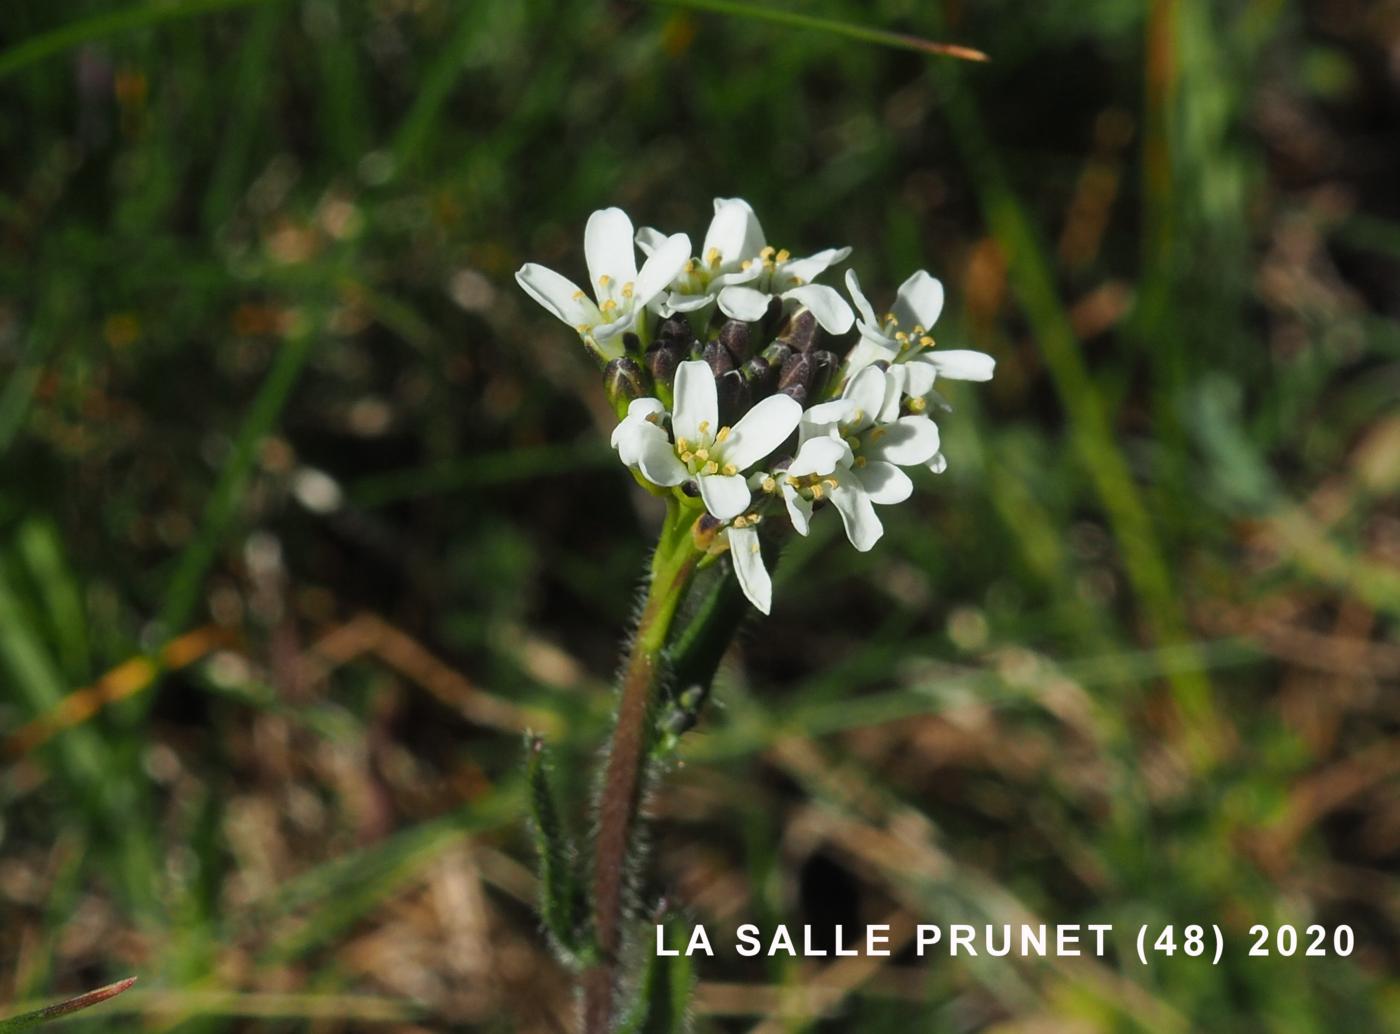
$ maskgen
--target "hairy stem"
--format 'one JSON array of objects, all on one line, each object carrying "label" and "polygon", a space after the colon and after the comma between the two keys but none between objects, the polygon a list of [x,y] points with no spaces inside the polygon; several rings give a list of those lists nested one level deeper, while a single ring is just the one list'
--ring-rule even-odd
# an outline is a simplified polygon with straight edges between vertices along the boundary
[{"label": "hairy stem", "polygon": [[690,539],[693,514],[672,505],[653,558],[650,584],[633,643],[623,671],[617,716],[599,800],[593,888],[594,932],[600,960],[584,974],[584,1034],[605,1034],[612,1025],[622,935],[623,893],[629,866],[629,852],[642,796],[644,768],[648,754],[649,717],[663,672],[662,655],[671,623],[700,555]]}]

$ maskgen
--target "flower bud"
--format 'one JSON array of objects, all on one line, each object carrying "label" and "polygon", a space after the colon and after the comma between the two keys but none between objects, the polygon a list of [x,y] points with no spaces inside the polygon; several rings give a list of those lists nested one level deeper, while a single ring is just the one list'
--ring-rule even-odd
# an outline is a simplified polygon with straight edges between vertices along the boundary
[{"label": "flower bud", "polygon": [[792,349],[785,344],[775,341],[766,347],[761,354],[761,358],[767,362],[769,366],[775,370],[780,369],[792,353]]},{"label": "flower bud", "polygon": [[792,387],[801,386],[805,393],[809,393],[814,370],[814,363],[806,353],[796,352],[788,356],[782,365],[777,382],[777,390],[781,393],[788,393]]},{"label": "flower bud", "polygon": [[607,364],[604,371],[604,387],[608,398],[619,417],[625,416],[629,404],[636,399],[648,396],[652,393],[652,381],[646,370],[631,358],[625,356],[614,359]]},{"label": "flower bud", "polygon": [[665,342],[674,342],[684,345],[688,350],[693,338],[691,326],[685,317],[680,315],[674,315],[659,322],[655,331],[654,340]]},{"label": "flower bud", "polygon": [[670,386],[673,382],[677,366],[687,355],[686,347],[671,340],[658,339],[646,352],[645,363],[656,383]]},{"label": "flower bud", "polygon": [[706,344],[702,352],[702,358],[709,366],[714,375],[718,378],[735,369],[734,358],[725,346],[718,341],[711,341]]},{"label": "flower bud", "polygon": [[775,340],[790,346],[794,351],[803,352],[811,350],[817,339],[820,329],[815,317],[808,308],[800,308],[785,322]]},{"label": "flower bud", "polygon": [[773,392],[776,385],[778,371],[759,355],[747,361],[741,369],[742,374],[749,385],[752,397],[756,399],[765,397]]},{"label": "flower bud", "polygon": [[747,412],[753,402],[749,385],[739,370],[734,369],[716,378],[719,423],[723,426],[732,426]]},{"label": "flower bud", "polygon": [[626,355],[636,357],[642,356],[641,340],[635,332],[627,331],[622,336],[622,340]]},{"label": "flower bud", "polygon": [[816,349],[806,354],[811,358],[813,370],[810,387],[811,397],[815,399],[820,399],[825,395],[840,365],[840,360],[833,352],[823,349]]},{"label": "flower bud", "polygon": [[798,383],[780,390],[780,393],[788,396],[805,408],[808,402],[809,395],[806,385]]},{"label": "flower bud", "polygon": [[753,337],[752,330],[748,324],[738,320],[730,319],[721,326],[718,335],[718,341],[730,352],[736,363],[742,363],[753,355]]}]

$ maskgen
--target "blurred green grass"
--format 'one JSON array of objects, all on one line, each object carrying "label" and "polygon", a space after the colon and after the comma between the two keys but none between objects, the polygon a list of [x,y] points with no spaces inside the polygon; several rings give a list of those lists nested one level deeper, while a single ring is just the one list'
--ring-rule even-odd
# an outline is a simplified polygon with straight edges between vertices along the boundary
[{"label": "blurred green grass", "polygon": [[[569,1003],[530,914],[529,846],[519,819],[520,730],[546,724],[566,766],[586,768],[606,725],[608,680],[654,523],[602,446],[608,409],[570,335],[517,295],[509,273],[527,258],[574,270],[586,213],[619,202],[641,222],[701,233],[713,195],[749,197],[775,241],[803,248],[850,241],[862,280],[886,290],[921,265],[947,281],[953,301],[939,337],[994,353],[997,380],[957,392],[944,431],[951,469],[891,516],[881,548],[860,556],[820,532],[787,552],[775,616],[741,644],[671,786],[655,801],[657,889],[708,922],[1008,921],[1222,924],[1231,946],[1219,968],[1194,960],[890,965],[834,995],[827,1019],[803,1019],[803,989],[833,988],[833,975],[722,958],[700,965],[700,1029],[941,1030],[1396,1030],[1397,984],[1396,616],[1400,616],[1400,211],[1390,49],[1400,26],[1383,5],[1095,1],[1092,5],[811,3],[803,13],[981,47],[993,63],[967,67],[815,31],[668,7],[419,0],[124,6],[71,2],[6,10],[0,68],[0,741],[0,1001],[29,1002],[140,971],[143,989],[72,1025],[97,1030],[559,1029]],[[1354,925],[1352,958],[1247,958],[1251,924]],[[28,724],[67,705],[71,728]]]}]

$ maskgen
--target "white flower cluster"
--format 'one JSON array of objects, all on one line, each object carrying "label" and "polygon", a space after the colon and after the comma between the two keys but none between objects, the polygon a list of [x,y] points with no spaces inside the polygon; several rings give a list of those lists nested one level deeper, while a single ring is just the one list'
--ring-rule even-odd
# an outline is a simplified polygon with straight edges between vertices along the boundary
[{"label": "white flower cluster", "polygon": [[[746,597],[765,614],[771,607],[771,581],[760,547],[759,525],[774,516],[806,536],[814,511],[829,500],[856,550],[869,550],[884,532],[875,506],[899,503],[912,495],[913,483],[903,468],[924,466],[938,474],[947,466],[929,407],[949,408],[933,388],[939,378],[986,381],[992,376],[995,361],[983,352],[936,349],[931,331],[944,303],[941,283],[922,270],[904,281],[888,314],[878,318],[851,270],[844,277],[853,307],[831,286],[811,282],[850,254],[850,248],[828,249],[801,260],[769,245],[751,207],[741,199],[718,199],[700,256],[692,256],[689,236],[645,228],[635,233],[627,214],[613,207],[591,215],[583,243],[594,298],[553,270],[531,263],[517,271],[517,281],[530,296],[576,330],[588,348],[605,366],[608,391],[621,417],[611,444],[642,484],[708,514],[711,553],[727,552]],[[858,335],[848,346],[839,340],[854,328]],[[635,249],[647,256],[639,273]]]}]

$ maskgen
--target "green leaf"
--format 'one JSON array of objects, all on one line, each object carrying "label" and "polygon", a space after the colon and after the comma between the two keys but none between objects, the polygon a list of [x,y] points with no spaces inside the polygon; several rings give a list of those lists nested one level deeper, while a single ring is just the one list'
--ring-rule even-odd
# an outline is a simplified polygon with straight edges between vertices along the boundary
[{"label": "green leaf", "polygon": [[689,1027],[689,1006],[694,984],[694,970],[690,959],[684,955],[665,956],[649,953],[641,978],[635,989],[635,996],[618,1027],[619,1034],[678,1034]]},{"label": "green leaf", "polygon": [[588,928],[588,902],[579,868],[578,854],[560,819],[548,774],[548,761],[543,741],[536,736],[527,741],[529,756],[527,764],[528,800],[540,867],[540,912],[557,954],[569,967],[580,968],[587,964],[592,955],[591,938]]}]

